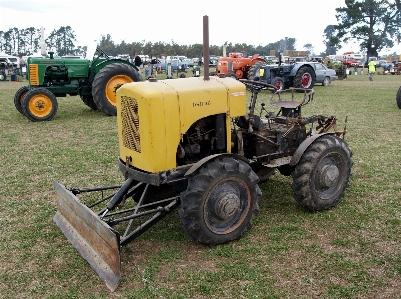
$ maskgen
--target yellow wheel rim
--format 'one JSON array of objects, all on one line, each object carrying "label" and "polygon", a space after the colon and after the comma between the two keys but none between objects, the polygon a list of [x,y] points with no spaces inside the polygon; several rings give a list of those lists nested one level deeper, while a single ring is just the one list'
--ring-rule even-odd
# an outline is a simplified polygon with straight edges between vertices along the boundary
[{"label": "yellow wheel rim", "polygon": [[129,83],[134,81],[129,77],[125,75],[118,75],[111,78],[106,85],[106,88],[105,93],[108,101],[114,106],[116,106],[116,92],[118,88],[124,84]]},{"label": "yellow wheel rim", "polygon": [[35,95],[30,99],[29,104],[29,110],[32,115],[39,118],[47,116],[52,111],[53,105],[53,104],[50,98],[42,94],[37,94],[39,95]]}]

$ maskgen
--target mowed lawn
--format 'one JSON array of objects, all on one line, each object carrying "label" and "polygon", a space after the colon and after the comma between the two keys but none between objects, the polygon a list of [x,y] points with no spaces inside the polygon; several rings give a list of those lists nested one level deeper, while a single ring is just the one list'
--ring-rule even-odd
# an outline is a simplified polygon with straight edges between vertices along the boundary
[{"label": "mowed lawn", "polygon": [[[53,180],[57,180],[67,186],[85,188],[121,184],[124,178],[117,168],[118,146],[116,117],[108,117],[100,112],[90,110],[77,96],[58,99],[59,109],[53,121],[33,123],[15,109],[13,99],[15,92],[27,82],[0,82],[0,152],[2,164],[0,170],[0,298],[292,298],[401,298],[401,111],[396,104],[396,93],[401,84],[401,75],[376,75],[371,83],[366,74],[334,82],[329,87],[315,86],[314,101],[302,109],[304,117],[315,114],[336,115],[341,129],[348,116],[346,141],[353,152],[354,163],[350,186],[337,206],[327,212],[309,213],[300,208],[292,197],[291,177],[285,177],[277,173],[267,182],[261,185],[263,196],[259,203],[260,213],[254,216],[252,228],[239,240],[212,248],[194,243],[185,235],[176,211],[122,249],[122,279],[118,289],[112,294],[73,247],[52,220],[57,208]],[[268,111],[276,111],[266,102]]]}]

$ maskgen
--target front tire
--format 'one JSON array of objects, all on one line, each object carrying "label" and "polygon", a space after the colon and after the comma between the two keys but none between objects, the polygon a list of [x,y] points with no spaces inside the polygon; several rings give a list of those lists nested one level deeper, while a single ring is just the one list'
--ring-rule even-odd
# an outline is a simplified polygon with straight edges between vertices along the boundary
[{"label": "front tire", "polygon": [[274,77],[271,82],[271,85],[275,86],[277,89],[278,90],[284,90],[285,86],[284,80],[280,77]]},{"label": "front tire", "polygon": [[23,98],[21,106],[22,106],[23,113],[26,117],[32,121],[48,121],[52,119],[56,114],[58,107],[57,99],[53,93],[48,90],[44,88],[35,88],[28,91]]},{"label": "front tire", "polygon": [[353,164],[352,153],[345,141],[338,137],[331,135],[324,135],[316,140],[307,148],[292,174],[293,179],[292,188],[295,200],[303,207],[311,211],[319,211],[329,209],[337,204],[339,200],[344,194],[345,189],[349,186],[349,181],[351,174],[351,169]]},{"label": "front tire", "polygon": [[238,78],[235,73],[229,73],[224,76],[227,78],[232,78],[236,80],[238,80]]},{"label": "front tire", "polygon": [[401,85],[400,88],[398,90],[396,97],[396,102],[399,109],[401,109]]},{"label": "front tire", "polygon": [[313,70],[310,66],[304,66],[300,67],[297,73],[294,78],[293,84],[295,88],[311,89],[314,87],[315,81],[315,74]]},{"label": "front tire", "polygon": [[95,77],[92,86],[92,93],[94,101],[98,109],[107,115],[116,116],[117,112],[116,107],[116,92],[119,87],[126,83],[142,81],[142,77],[140,75],[137,70],[130,66],[122,63],[114,63],[108,65],[101,69]]},{"label": "front tire", "polygon": [[184,230],[190,238],[197,242],[207,244],[211,246],[228,242],[232,240],[240,238],[246,228],[250,226],[252,217],[254,213],[259,211],[257,201],[261,194],[258,184],[258,178],[249,165],[241,160],[237,160],[233,158],[219,158],[216,160],[205,164],[188,179],[188,185],[187,190],[181,193],[181,206],[179,214]]},{"label": "front tire", "polygon": [[17,90],[17,91],[14,97],[14,103],[15,107],[19,113],[23,114],[22,105],[22,101],[24,97],[29,90],[28,86],[24,86]]}]

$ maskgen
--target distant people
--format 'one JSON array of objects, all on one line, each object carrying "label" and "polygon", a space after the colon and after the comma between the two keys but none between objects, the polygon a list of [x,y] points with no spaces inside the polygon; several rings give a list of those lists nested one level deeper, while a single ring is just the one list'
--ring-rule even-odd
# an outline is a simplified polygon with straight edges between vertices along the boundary
[{"label": "distant people", "polygon": [[140,56],[139,57],[138,53],[135,53],[134,65],[139,69],[140,69],[140,67],[142,64],[142,60]]},{"label": "distant people", "polygon": [[20,57],[20,75],[23,75],[23,72],[25,72],[26,63],[23,57],[21,55]]},{"label": "distant people", "polygon": [[369,80],[372,81],[373,81],[373,77],[375,73],[376,69],[376,62],[373,60],[371,60],[368,64],[368,68]]},{"label": "distant people", "polygon": [[198,63],[199,66],[202,66],[202,58],[199,58]]}]

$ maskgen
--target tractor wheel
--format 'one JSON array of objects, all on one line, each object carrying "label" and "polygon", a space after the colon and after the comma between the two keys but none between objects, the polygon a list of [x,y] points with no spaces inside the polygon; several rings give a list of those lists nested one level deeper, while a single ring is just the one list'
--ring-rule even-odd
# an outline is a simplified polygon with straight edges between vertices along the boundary
[{"label": "tractor wheel", "polygon": [[309,66],[301,66],[294,78],[293,85],[296,88],[312,89],[314,87],[315,81],[315,75],[313,69]]},{"label": "tractor wheel", "polygon": [[238,78],[235,73],[229,73],[224,76],[227,78],[232,78],[238,80]]},{"label": "tractor wheel", "polygon": [[400,88],[399,88],[396,96],[396,100],[398,108],[400,108],[401,110],[401,85]]},{"label": "tractor wheel", "polygon": [[101,69],[95,77],[92,86],[92,93],[94,101],[98,109],[107,115],[114,116],[117,114],[116,107],[116,92],[119,87],[126,83],[142,81],[142,77],[140,75],[137,70],[130,66],[122,63],[114,63],[108,65]]},{"label": "tractor wheel", "polygon": [[21,107],[22,101],[22,100],[25,95],[29,90],[28,86],[24,86],[17,90],[17,91],[14,97],[14,103],[15,107],[19,113],[23,114],[22,105]]},{"label": "tractor wheel", "polygon": [[35,88],[28,91],[23,98],[21,104],[23,113],[26,117],[32,121],[48,121],[52,119],[55,115],[57,111],[58,107],[57,100],[53,93],[48,90],[44,88]]},{"label": "tractor wheel", "polygon": [[94,101],[93,96],[89,95],[83,95],[85,96],[80,96],[81,99],[85,105],[86,105],[93,110],[98,110],[98,109]]},{"label": "tractor wheel", "polygon": [[184,230],[190,238],[197,242],[207,244],[212,246],[240,238],[246,228],[250,227],[253,214],[259,211],[257,201],[261,194],[258,184],[258,178],[249,165],[242,161],[231,158],[220,158],[214,161],[206,163],[191,176],[189,177],[187,190],[181,193],[181,206],[179,214]]},{"label": "tractor wheel", "polygon": [[331,135],[324,135],[313,142],[304,153],[300,161],[292,174],[293,179],[292,188],[295,200],[303,207],[311,211],[319,211],[329,209],[337,204],[339,200],[343,195],[345,190],[349,185],[349,180],[352,173],[351,169],[353,164],[352,153],[347,144],[341,138]]},{"label": "tractor wheel", "polygon": [[260,79],[260,69],[265,65],[261,62],[256,62],[256,63],[252,65],[249,69],[247,74],[247,78],[248,80],[259,81]]},{"label": "tractor wheel", "polygon": [[277,89],[278,90],[283,90],[285,87],[284,80],[280,77],[274,77],[271,82],[271,85],[275,86]]}]

